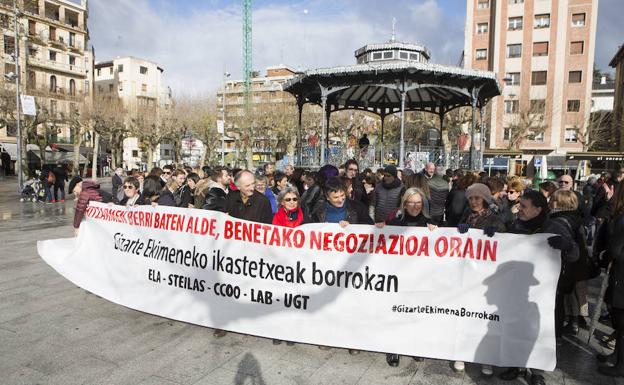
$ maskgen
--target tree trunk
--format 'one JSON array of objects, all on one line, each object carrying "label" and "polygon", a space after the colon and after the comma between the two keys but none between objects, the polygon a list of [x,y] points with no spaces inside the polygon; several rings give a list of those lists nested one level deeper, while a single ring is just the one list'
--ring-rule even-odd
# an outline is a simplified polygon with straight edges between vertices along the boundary
[{"label": "tree trunk", "polygon": [[[95,179],[97,178],[99,162],[98,163],[99,157],[98,155],[99,151],[99,135],[96,131],[92,135],[94,136],[94,140],[92,164],[92,178]],[[87,168],[85,165],[85,169]]]},{"label": "tree trunk", "polygon": [[146,146],[147,164],[148,171],[152,169],[154,165],[153,155],[154,151],[154,147],[152,143],[150,143]]},{"label": "tree trunk", "polygon": [[[76,175],[76,171],[77,169],[79,174],[80,148],[80,147],[82,140],[82,136],[77,133],[74,137],[74,141],[73,146],[74,156],[73,165],[74,175]],[[86,167],[88,165],[85,165],[85,169]]]}]

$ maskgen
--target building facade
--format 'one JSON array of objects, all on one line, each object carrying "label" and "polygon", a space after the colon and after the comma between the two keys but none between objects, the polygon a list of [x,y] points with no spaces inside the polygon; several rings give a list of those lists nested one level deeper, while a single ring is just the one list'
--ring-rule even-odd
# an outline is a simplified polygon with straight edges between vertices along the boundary
[{"label": "building facade", "polygon": [[[88,49],[89,36],[87,27],[88,13],[88,0],[77,2],[66,0],[17,0],[20,13],[18,20],[20,79],[21,77],[21,94],[34,96],[38,108],[47,111],[48,119],[44,124],[54,128],[48,140],[52,143],[58,142],[70,143],[72,140],[68,121],[73,111],[81,111],[90,100],[93,84],[93,51]],[[15,37],[13,1],[3,0],[0,4],[0,25],[2,29],[1,39],[3,45],[2,58],[4,66],[3,88],[15,91],[14,83],[7,80],[11,73],[16,74],[15,51]],[[16,132],[15,125],[10,124],[0,130],[0,142],[16,143]]]},{"label": "building facade", "polygon": [[[135,115],[143,108],[158,111],[162,108],[169,108],[172,103],[171,89],[164,85],[162,77],[164,70],[155,63],[144,59],[128,56],[106,61],[95,63],[95,94],[103,96],[110,95],[119,97],[126,111],[128,122],[130,117]],[[154,165],[143,165],[145,157],[141,150],[141,145],[137,137],[129,137],[124,139],[123,146],[123,162],[126,169],[146,167],[150,168]],[[159,166],[169,163],[173,160],[173,149],[170,143],[160,143],[153,155],[154,162]]]},{"label": "building facade", "polygon": [[609,65],[616,69],[615,82],[615,94],[613,111],[614,113],[614,121],[620,132],[620,151],[624,153],[624,44],[619,47],[618,51],[611,61]]},{"label": "building facade", "polygon": [[[464,66],[469,68],[494,71],[505,82],[502,96],[493,100],[488,111],[487,144],[490,149],[519,149],[525,154],[553,155],[582,150],[579,134],[589,119],[591,108],[598,0],[467,0],[467,14],[465,31]],[[519,133],[521,138],[514,146],[514,139]]]},{"label": "building facade", "polygon": [[[260,109],[268,105],[295,105],[295,99],[288,93],[282,90],[282,85],[295,76],[296,72],[283,65],[267,67],[266,76],[254,76],[251,81],[251,108]],[[225,104],[223,100],[224,91],[222,87],[217,93],[217,110],[221,111],[225,119],[226,132],[229,136],[225,138],[224,150],[226,154],[237,153],[235,139],[231,134],[233,125],[240,121],[245,114],[244,80],[229,80],[225,83]],[[272,148],[272,138],[268,135],[259,135],[254,138],[253,145],[253,161],[259,163],[270,162],[274,153],[279,152]]]},{"label": "building facade", "polygon": [[592,92],[591,113],[602,111],[611,111],[613,110],[615,94],[615,83],[613,80],[609,80],[606,76],[602,76],[601,78],[594,82]]}]

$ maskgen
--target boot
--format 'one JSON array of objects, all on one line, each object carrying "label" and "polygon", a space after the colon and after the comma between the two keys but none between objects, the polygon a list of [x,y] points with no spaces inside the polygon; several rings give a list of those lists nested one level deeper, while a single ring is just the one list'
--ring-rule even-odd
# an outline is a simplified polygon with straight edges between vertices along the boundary
[{"label": "boot", "polygon": [[399,364],[400,360],[400,356],[397,354],[386,353],[386,360],[389,366],[393,367],[397,367]]},{"label": "boot", "polygon": [[545,381],[544,377],[540,374],[532,374],[530,380],[530,385],[545,385]]},{"label": "boot", "polygon": [[615,359],[615,366],[599,366],[599,372],[605,375],[613,377],[624,377],[624,354],[621,354],[620,350],[624,347],[624,333],[617,332],[616,336]]},{"label": "boot", "polygon": [[524,369],[516,368],[517,367],[512,367],[502,372],[498,375],[499,378],[505,381],[511,381],[516,379],[519,375],[524,373]]}]

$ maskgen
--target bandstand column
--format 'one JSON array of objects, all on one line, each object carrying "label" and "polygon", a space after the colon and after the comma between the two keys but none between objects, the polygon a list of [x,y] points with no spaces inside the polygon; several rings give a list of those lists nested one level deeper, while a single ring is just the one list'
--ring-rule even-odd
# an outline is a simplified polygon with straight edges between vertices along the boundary
[{"label": "bandstand column", "polygon": [[400,118],[401,122],[400,131],[400,141],[399,164],[399,168],[404,168],[405,145],[404,141],[405,121],[405,101],[407,92],[403,90],[401,93],[401,107]]}]

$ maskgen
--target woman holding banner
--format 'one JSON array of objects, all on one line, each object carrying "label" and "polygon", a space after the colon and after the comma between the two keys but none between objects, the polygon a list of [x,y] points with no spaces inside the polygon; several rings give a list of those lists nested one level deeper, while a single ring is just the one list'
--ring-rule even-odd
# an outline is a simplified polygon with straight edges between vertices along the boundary
[{"label": "woman holding banner", "polygon": [[[385,224],[393,226],[426,227],[432,231],[438,228],[432,222],[429,212],[429,200],[423,191],[416,187],[411,187],[406,190],[401,199],[400,208],[393,216],[393,218],[387,220]],[[396,367],[400,364],[400,355],[392,353],[386,353],[386,360],[389,366]],[[423,361],[422,357],[412,357],[417,361]],[[375,225],[381,229],[384,223],[379,223]]]},{"label": "woman holding banner", "polygon": [[139,191],[140,185],[139,180],[132,176],[125,178],[123,185],[124,197],[119,204],[126,207],[145,204],[144,200]]},{"label": "woman holding banner", "polygon": [[[561,257],[563,265],[578,260],[579,256],[579,248],[572,238],[569,230],[561,224],[552,220],[548,216],[548,212],[549,208],[547,200],[540,192],[531,190],[525,192],[519,200],[518,215],[517,219],[510,225],[508,232],[516,234],[528,234],[545,233],[558,234],[548,238],[548,244],[553,248],[561,251]],[[560,289],[563,283],[560,275],[555,302],[555,314],[556,336],[560,338],[561,332],[557,326],[564,309],[563,291]],[[509,381],[516,379],[521,373],[525,373],[527,369],[517,368],[509,368],[498,376],[502,379]],[[545,384],[544,378],[540,370],[531,369],[530,385],[541,385]]]},{"label": "woman holding banner", "polygon": [[[490,209],[490,205],[493,204],[493,201],[490,189],[487,185],[480,183],[474,183],[467,188],[465,194],[468,201],[469,210],[464,213],[457,227],[460,233],[466,233],[470,228],[483,230],[484,234],[491,237],[497,232],[505,232],[506,229],[504,223],[495,212]],[[493,375],[493,369],[491,365],[483,364],[481,367],[481,374],[485,377],[489,377]],[[453,364],[453,371],[460,372],[465,370],[465,364],[461,361],[455,361]]]},{"label": "woman holding banner", "polygon": [[280,226],[293,228],[302,224],[304,220],[304,214],[299,205],[299,201],[300,199],[298,189],[292,185],[288,184],[280,192],[277,197],[278,208],[273,218],[272,224]]}]

